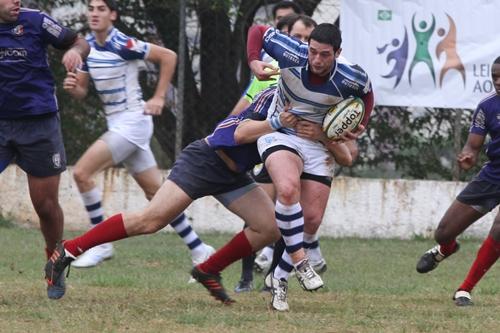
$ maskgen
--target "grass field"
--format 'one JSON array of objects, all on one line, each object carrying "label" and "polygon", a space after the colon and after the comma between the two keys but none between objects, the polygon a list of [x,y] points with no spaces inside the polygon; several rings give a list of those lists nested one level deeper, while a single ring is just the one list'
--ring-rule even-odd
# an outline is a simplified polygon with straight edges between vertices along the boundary
[{"label": "grass field", "polygon": [[[225,286],[238,302],[232,306],[223,306],[213,300],[201,286],[187,284],[190,262],[187,250],[175,234],[166,233],[126,239],[115,244],[116,257],[93,269],[72,269],[68,281],[68,289],[65,297],[58,301],[47,300],[43,275],[44,258],[42,237],[38,230],[21,229],[1,220],[0,227],[0,332],[278,332],[498,332],[500,328],[500,265],[494,266],[476,289],[473,295],[476,306],[467,308],[457,308],[451,300],[453,292],[463,279],[476,253],[480,241],[464,239],[460,253],[449,259],[435,271],[424,276],[415,272],[415,263],[421,253],[433,244],[430,240],[403,241],[399,240],[322,239],[321,245],[329,267],[324,276],[325,288],[313,294],[302,291],[295,279],[291,280],[289,295],[290,313],[275,313],[267,307],[271,296],[257,291],[236,296],[232,290],[239,277],[239,263],[228,268],[223,274]],[[202,236],[209,244],[221,246],[231,235],[207,235]],[[257,276],[257,289],[262,286],[261,278]]]}]

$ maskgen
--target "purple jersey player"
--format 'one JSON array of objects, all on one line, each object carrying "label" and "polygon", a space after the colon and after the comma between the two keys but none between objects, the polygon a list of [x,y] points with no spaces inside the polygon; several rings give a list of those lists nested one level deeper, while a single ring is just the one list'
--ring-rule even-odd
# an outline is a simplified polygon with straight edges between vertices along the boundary
[{"label": "purple jersey player", "polygon": [[[500,56],[493,62],[491,73],[493,82],[496,92],[480,102],[473,116],[472,123],[467,141],[464,147],[457,157],[460,168],[467,170],[475,165],[487,135],[489,135],[491,139],[487,145],[486,153],[489,160],[475,177],[456,198],[441,220],[435,233],[435,239],[438,245],[429,250],[420,258],[416,268],[419,273],[426,273],[437,267],[440,262],[460,249],[456,239],[461,233],[481,217],[495,208],[500,202],[500,63]],[[453,298],[457,306],[468,306],[473,304],[470,293],[482,277],[500,256],[500,214],[497,213],[489,233],[478,252],[475,260],[467,276],[455,293]]]},{"label": "purple jersey player", "polygon": [[[61,60],[67,71],[72,71],[83,62],[89,52],[89,47],[86,41],[70,30],[62,26],[51,17],[37,10],[21,8],[19,0],[0,0],[0,173],[13,161],[27,173],[30,196],[35,210],[39,217],[41,230],[45,240],[47,257],[51,256],[63,233],[63,214],[58,202],[58,192],[60,173],[64,171],[66,166],[65,153],[61,135],[57,101],[55,97],[55,83],[48,65],[47,48],[49,44],[59,49],[67,50]],[[62,297],[65,291],[64,280],[60,279],[56,284],[47,287],[48,298],[55,299]]]}]

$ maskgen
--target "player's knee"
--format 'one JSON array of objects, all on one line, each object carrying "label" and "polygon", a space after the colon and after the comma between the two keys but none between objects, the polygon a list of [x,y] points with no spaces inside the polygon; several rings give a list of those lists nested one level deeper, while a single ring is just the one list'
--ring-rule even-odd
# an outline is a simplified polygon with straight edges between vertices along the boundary
[{"label": "player's knee", "polygon": [[290,183],[290,184],[281,185],[277,192],[278,199],[282,204],[289,205],[293,204],[299,201],[300,197],[300,192],[298,184],[294,184]]},{"label": "player's knee", "polygon": [[73,178],[78,185],[80,185],[88,183],[90,179],[90,175],[82,168],[78,166],[75,166],[73,170]]},{"label": "player's knee", "polygon": [[147,200],[150,201],[154,196],[156,192],[156,190],[150,189],[146,189],[148,188],[144,189],[144,193]]},{"label": "player's knee", "polygon": [[38,200],[32,200],[33,206],[38,216],[43,220],[53,220],[52,216],[59,211],[60,207],[57,197],[53,197],[48,195]]}]

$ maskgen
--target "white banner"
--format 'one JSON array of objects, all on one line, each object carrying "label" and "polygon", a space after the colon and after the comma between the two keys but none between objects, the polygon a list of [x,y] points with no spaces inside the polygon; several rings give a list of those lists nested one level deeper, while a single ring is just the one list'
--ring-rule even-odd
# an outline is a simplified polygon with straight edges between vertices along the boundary
[{"label": "white banner", "polygon": [[342,54],[350,61],[358,64],[367,71],[373,83],[377,105],[438,107],[451,108],[475,108],[482,98],[495,91],[491,81],[491,64],[500,54],[500,0],[342,0],[341,5]]}]

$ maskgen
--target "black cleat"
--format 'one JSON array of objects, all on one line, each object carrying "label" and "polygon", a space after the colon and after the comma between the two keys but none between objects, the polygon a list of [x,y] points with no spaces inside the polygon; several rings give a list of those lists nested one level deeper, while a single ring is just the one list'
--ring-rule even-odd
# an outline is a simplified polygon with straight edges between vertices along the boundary
[{"label": "black cleat", "polygon": [[229,297],[225,289],[221,283],[222,278],[221,278],[220,274],[214,274],[206,273],[202,271],[196,266],[191,270],[191,276],[205,287],[215,299],[221,301],[224,305],[229,305],[235,302],[234,300]]},{"label": "black cleat", "polygon": [[471,299],[471,296],[469,292],[462,290],[457,290],[454,295],[453,299],[455,303],[455,305],[462,307],[465,306],[470,306],[474,305]]},{"label": "black cleat", "polygon": [[[59,242],[56,247],[52,255],[49,259],[45,266],[45,278],[47,282],[48,286],[47,290],[48,292],[48,297],[52,299],[57,299],[61,298],[64,294],[65,289],[64,276],[64,272],[66,268],[75,258],[71,256],[68,256],[64,248],[63,244]],[[69,275],[69,269],[68,272]]]},{"label": "black cleat", "polygon": [[[437,245],[424,253],[418,262],[416,266],[417,272],[422,273],[426,273],[436,268],[440,262],[451,255],[446,256],[441,253],[440,249],[440,245]],[[460,247],[459,243],[457,243],[455,249],[452,254],[458,251]]]}]

